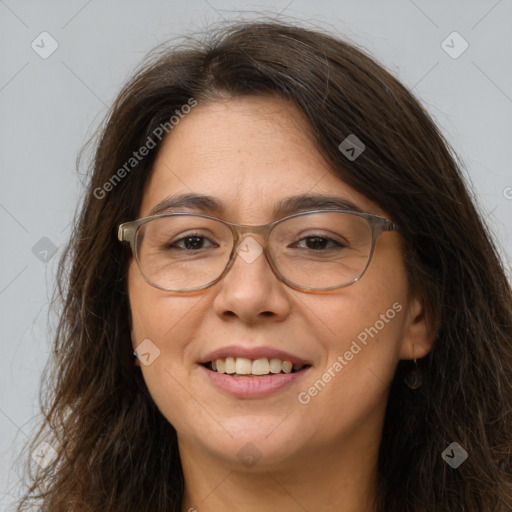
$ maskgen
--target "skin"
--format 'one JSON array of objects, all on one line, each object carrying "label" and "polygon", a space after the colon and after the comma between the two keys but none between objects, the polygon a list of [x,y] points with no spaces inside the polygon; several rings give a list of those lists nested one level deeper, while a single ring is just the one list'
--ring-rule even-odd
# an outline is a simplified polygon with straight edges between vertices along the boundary
[{"label": "skin", "polygon": [[[161,353],[149,366],[140,365],[150,393],[163,415],[176,428],[186,485],[183,511],[260,510],[369,512],[374,509],[377,458],[390,382],[399,359],[423,358],[430,350],[433,340],[420,300],[409,295],[400,237],[395,231],[379,236],[372,261],[362,280],[331,293],[306,293],[289,288],[275,276],[263,256],[248,264],[239,256],[226,276],[208,290],[190,294],[167,293],[147,284],[133,261],[129,270],[129,296],[133,319],[132,336],[133,348],[149,337]],[[367,212],[387,217],[386,212],[338,179],[328,168],[308,135],[306,122],[295,108],[275,98],[246,97],[198,105],[171,131],[160,150],[141,205],[139,217],[147,216],[152,208],[170,194],[195,192],[214,196],[224,204],[223,220],[246,224],[264,224],[272,221],[272,209],[279,200],[301,193],[336,195],[350,200]],[[208,352],[230,344],[277,347],[312,362],[312,367],[299,383],[264,398],[242,400],[217,391],[196,363]],[[396,302],[403,307],[325,387],[305,405],[297,400],[298,393],[307,390],[346,352],[357,335],[376,322]],[[251,468],[241,463],[236,453],[250,441],[261,457]]]}]

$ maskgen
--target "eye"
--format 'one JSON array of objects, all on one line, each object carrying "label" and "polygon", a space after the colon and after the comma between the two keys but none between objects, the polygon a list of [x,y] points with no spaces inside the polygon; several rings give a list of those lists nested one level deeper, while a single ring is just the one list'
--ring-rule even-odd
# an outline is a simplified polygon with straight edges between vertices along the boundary
[{"label": "eye", "polygon": [[180,249],[190,251],[198,250],[213,247],[218,247],[218,245],[213,243],[207,238],[203,236],[199,235],[189,235],[179,239],[167,245],[167,249]]},{"label": "eye", "polygon": [[303,248],[309,249],[315,251],[320,251],[328,249],[344,248],[347,246],[340,243],[332,239],[332,238],[316,236],[308,236],[310,237],[305,237],[291,245],[294,247]]}]

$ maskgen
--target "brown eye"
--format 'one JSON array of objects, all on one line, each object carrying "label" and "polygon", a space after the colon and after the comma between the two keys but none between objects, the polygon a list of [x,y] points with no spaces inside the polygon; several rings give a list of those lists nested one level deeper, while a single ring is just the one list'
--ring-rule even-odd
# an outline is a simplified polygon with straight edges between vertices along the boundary
[{"label": "brown eye", "polygon": [[184,237],[174,242],[168,246],[169,249],[176,248],[176,249],[191,250],[189,251],[204,249],[210,247],[218,247],[218,245],[213,243],[208,239],[206,237],[194,235],[195,236],[190,236]]},{"label": "brown eye", "polygon": [[339,248],[346,247],[330,238],[313,236],[314,237],[306,237],[293,244],[294,247],[304,248],[316,251],[319,251],[327,249]]}]

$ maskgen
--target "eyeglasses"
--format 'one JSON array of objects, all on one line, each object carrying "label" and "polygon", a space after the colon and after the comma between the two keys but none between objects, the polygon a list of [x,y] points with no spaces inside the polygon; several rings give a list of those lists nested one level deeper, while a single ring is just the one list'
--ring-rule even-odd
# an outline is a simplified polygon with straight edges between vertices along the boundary
[{"label": "eyeglasses", "polygon": [[[315,210],[294,214],[260,226],[234,224],[208,215],[184,212],[166,213],[147,217],[121,224],[118,231],[118,237],[121,242],[128,242],[143,277],[151,285],[164,291],[177,292],[187,292],[205,289],[213,285],[223,278],[231,267],[237,254],[248,263],[252,263],[263,253],[276,276],[290,287],[307,292],[326,291],[344,287],[359,280],[368,267],[372,257],[377,237],[383,232],[399,230],[397,226],[389,220],[376,215],[345,210]],[[258,237],[259,242],[251,236],[246,237],[247,232]]]}]

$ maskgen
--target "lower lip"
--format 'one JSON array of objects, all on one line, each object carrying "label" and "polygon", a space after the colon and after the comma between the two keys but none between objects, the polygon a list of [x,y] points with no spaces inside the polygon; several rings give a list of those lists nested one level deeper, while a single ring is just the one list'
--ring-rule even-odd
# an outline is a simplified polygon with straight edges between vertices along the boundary
[{"label": "lower lip", "polygon": [[250,398],[260,398],[268,396],[280,390],[292,385],[303,376],[307,372],[309,368],[294,373],[286,374],[271,374],[261,377],[235,377],[210,370],[201,365],[202,371],[206,372],[207,376],[217,388],[237,398],[245,399]]}]

